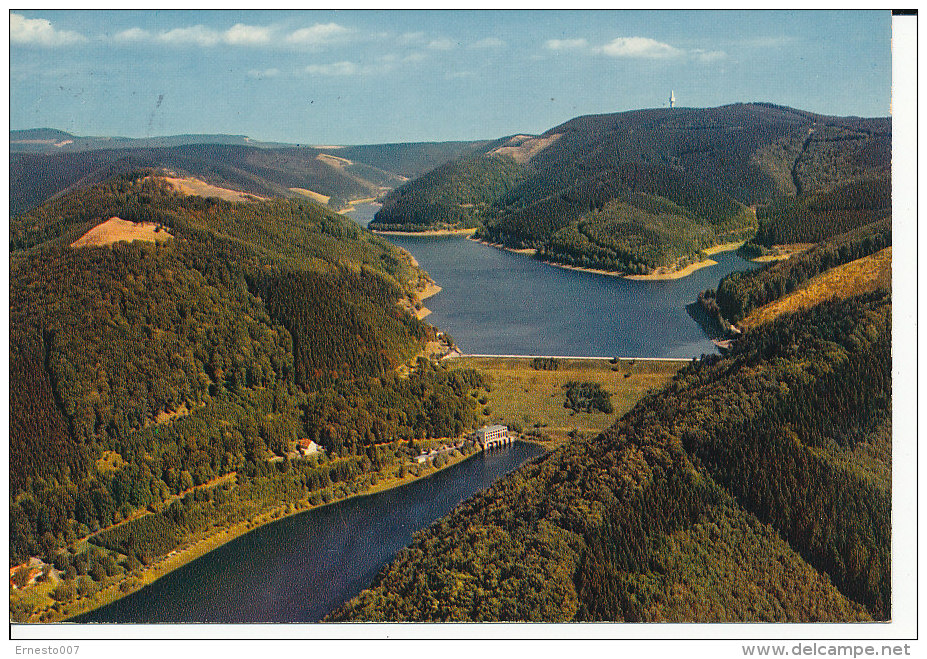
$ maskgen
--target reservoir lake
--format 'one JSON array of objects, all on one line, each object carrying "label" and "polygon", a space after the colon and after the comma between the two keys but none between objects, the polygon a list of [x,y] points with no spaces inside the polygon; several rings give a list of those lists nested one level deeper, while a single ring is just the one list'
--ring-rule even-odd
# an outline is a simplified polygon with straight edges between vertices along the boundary
[{"label": "reservoir lake", "polygon": [[[475,456],[418,481],[377,494],[352,498],[282,519],[233,540],[125,598],[72,620],[79,623],[253,623],[316,622],[367,587],[380,569],[411,543],[413,534],[450,512],[455,506],[544,450],[535,444],[518,443]],[[487,246],[460,236],[421,237],[390,235],[386,239],[411,253],[443,290],[424,302],[433,312],[426,321],[450,334],[463,352],[473,354],[513,354],[610,357],[697,357],[717,350],[684,309],[705,288],[714,288],[725,274],[758,266],[730,252],[713,256],[719,265],[703,268],[682,280],[639,281],[554,267],[523,255]],[[361,203],[348,215],[365,227],[380,206]]]},{"label": "reservoir lake", "polygon": [[[384,235],[390,242],[410,252],[443,290],[423,303],[432,311],[426,322],[448,332],[462,352],[470,354],[666,358],[690,358],[718,351],[685,309],[705,289],[716,288],[720,279],[729,273],[759,267],[732,251],[713,255],[717,265],[705,267],[682,279],[658,281],[640,281],[555,267],[527,256],[484,245],[459,235],[427,236]],[[374,204],[361,204],[347,214],[365,227],[379,207]]]},{"label": "reservoir lake", "polygon": [[377,494],[351,498],[294,515],[259,528],[220,547],[169,574],[141,590],[111,604],[73,619],[79,623],[275,623],[316,622],[367,587],[380,569],[413,540],[412,535],[451,511],[457,504],[485,488],[526,461],[544,453],[544,449],[535,444],[517,442],[507,446],[482,452],[425,478]]}]

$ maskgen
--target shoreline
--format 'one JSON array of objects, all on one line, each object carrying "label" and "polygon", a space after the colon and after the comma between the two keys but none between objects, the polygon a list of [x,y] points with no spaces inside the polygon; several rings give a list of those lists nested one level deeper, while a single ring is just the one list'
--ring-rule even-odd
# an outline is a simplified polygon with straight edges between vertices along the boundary
[{"label": "shoreline", "polygon": [[414,237],[427,237],[453,235],[471,235],[476,232],[477,228],[465,229],[442,229],[419,231],[404,231],[386,230],[370,228],[368,224],[369,230],[376,234],[389,236],[390,235]]},{"label": "shoreline", "polygon": [[[618,272],[570,265],[548,261],[539,262],[555,267],[576,271],[622,278],[637,281],[660,281],[680,279],[687,276],[702,268],[717,265],[718,262],[712,259],[706,259],[689,265],[684,268],[668,272],[658,272],[645,275],[629,275]],[[488,246],[518,254],[533,256],[538,252],[532,248],[517,249],[494,243],[470,237],[469,239]],[[710,255],[737,250],[745,241],[726,243],[702,250],[705,254]]]},{"label": "shoreline", "polygon": [[706,259],[706,260],[695,262],[681,269],[669,272],[658,272],[645,275],[625,275],[626,279],[638,281],[659,281],[680,279],[689,275],[702,268],[717,265],[718,262],[712,259]]},{"label": "shoreline", "polygon": [[[441,292],[442,287],[436,284],[433,280],[429,280],[424,289],[416,292],[416,299],[418,303],[422,303],[426,299],[431,297]],[[414,309],[414,313],[420,321],[432,313],[432,311],[423,305],[420,308]]]},{"label": "shoreline", "polygon": [[[447,468],[465,461],[483,452],[476,451],[470,454],[448,459],[447,464],[436,468],[432,465],[430,472],[418,476],[392,477],[369,487],[366,491],[352,494],[346,497],[325,503],[311,505],[306,498],[287,503],[261,513],[251,521],[244,521],[203,538],[184,548],[172,551],[160,560],[143,569],[140,577],[126,577],[137,579],[141,584],[127,592],[122,592],[119,587],[126,579],[109,585],[94,596],[92,605],[81,607],[61,618],[44,622],[28,622],[22,624],[55,624],[65,622],[76,624],[99,624],[95,623],[74,623],[73,618],[89,613],[140,591],[176,570],[204,556],[214,550],[255,530],[289,517],[361,497],[371,496],[428,478]],[[550,446],[535,440],[519,438],[515,441],[525,441],[549,450]],[[299,503],[306,506],[298,508]]]},{"label": "shoreline", "polygon": [[348,206],[347,206],[336,211],[340,214],[344,214],[356,210],[356,204],[367,204],[365,203],[375,204],[377,197],[370,197],[368,198],[353,200],[349,202]]}]

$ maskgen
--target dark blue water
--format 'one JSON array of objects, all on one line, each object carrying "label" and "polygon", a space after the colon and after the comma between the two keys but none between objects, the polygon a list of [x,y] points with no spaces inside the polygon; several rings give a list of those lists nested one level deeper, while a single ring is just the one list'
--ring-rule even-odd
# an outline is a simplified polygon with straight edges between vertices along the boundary
[{"label": "dark blue water", "polygon": [[108,606],[78,617],[74,622],[151,623],[207,622],[214,623],[316,622],[368,586],[380,568],[389,562],[401,548],[411,544],[412,535],[451,511],[456,505],[529,459],[544,452],[538,445],[518,442],[513,445],[481,453],[426,478],[378,494],[354,498],[298,514],[260,528],[214,550],[139,591]]},{"label": "dark blue water", "polygon": [[[731,272],[758,267],[731,251],[713,256],[719,265],[702,268],[686,278],[663,281],[636,281],[610,276],[558,268],[525,256],[486,246],[459,236],[415,237],[389,235],[387,240],[409,251],[443,290],[424,303],[433,312],[426,321],[450,334],[463,352],[474,354],[511,354],[619,357],[693,357],[716,352],[715,347],[685,309],[706,288],[716,288],[720,279]],[[376,210],[376,205],[361,205],[350,215],[365,226]]]}]

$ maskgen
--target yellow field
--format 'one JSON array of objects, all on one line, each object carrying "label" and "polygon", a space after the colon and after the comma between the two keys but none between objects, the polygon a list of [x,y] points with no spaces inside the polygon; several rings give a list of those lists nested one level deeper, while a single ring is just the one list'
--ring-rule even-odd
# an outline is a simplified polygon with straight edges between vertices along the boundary
[{"label": "yellow field", "polygon": [[70,246],[75,248],[93,246],[104,246],[123,241],[130,242],[138,240],[148,242],[163,242],[169,240],[172,236],[158,224],[147,222],[136,223],[113,217],[91,229]]},{"label": "yellow field", "polygon": [[217,197],[224,200],[234,202],[241,202],[259,200],[266,200],[267,198],[213,185],[192,177],[161,177],[175,189],[186,196]]},{"label": "yellow field", "polygon": [[672,270],[661,268],[650,274],[642,275],[625,275],[625,278],[630,280],[649,281],[673,280],[683,278],[702,268],[717,265],[717,262],[712,259],[706,259],[677,270]]},{"label": "yellow field", "polygon": [[330,197],[305,188],[292,187],[288,190],[309,198],[321,204],[326,205],[328,204]]},{"label": "yellow field", "polygon": [[[536,428],[542,432],[555,438],[562,438],[574,429],[585,434],[594,434],[610,426],[651,389],[662,386],[684,365],[685,361],[622,360],[616,365],[606,360],[562,359],[558,369],[553,371],[535,370],[531,365],[533,359],[520,357],[464,357],[449,361],[454,368],[475,368],[491,380],[491,392],[489,396],[487,423],[503,423],[512,427],[521,427],[526,432]],[[570,380],[596,382],[611,394],[615,412],[611,414],[575,412],[564,407],[565,395],[563,387]]]},{"label": "yellow field", "polygon": [[833,297],[845,298],[882,288],[891,288],[891,270],[892,248],[888,247],[874,254],[831,269],[812,278],[790,294],[758,309],[738,324],[743,328],[748,329],[772,320],[780,315],[806,309]]},{"label": "yellow field", "polygon": [[741,247],[746,241],[741,240],[741,241],[730,242],[703,249],[703,253],[710,256],[729,251],[733,251]]}]

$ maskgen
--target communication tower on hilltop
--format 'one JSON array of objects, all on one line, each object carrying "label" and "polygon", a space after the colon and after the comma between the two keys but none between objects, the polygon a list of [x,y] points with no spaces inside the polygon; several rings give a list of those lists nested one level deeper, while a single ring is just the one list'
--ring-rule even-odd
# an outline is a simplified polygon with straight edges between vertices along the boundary
[{"label": "communication tower on hilltop", "polygon": [[670,109],[675,107],[675,100],[674,90],[671,90],[671,94],[669,98]]}]

